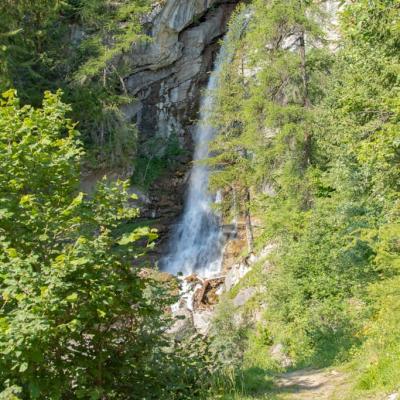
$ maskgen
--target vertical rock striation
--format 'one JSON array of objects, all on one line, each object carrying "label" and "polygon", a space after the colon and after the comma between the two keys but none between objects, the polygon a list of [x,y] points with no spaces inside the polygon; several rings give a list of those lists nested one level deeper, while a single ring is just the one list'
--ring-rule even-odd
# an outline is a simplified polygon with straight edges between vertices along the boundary
[{"label": "vertical rock striation", "polygon": [[[220,46],[219,42],[226,32],[229,19],[239,0],[167,0],[158,4],[147,18],[147,31],[151,39],[147,42],[135,45],[130,52],[123,55],[124,63],[129,68],[124,80],[125,89],[133,101],[123,110],[127,118],[135,122],[139,132],[139,148],[147,157],[162,156],[163,147],[147,145],[156,138],[158,143],[166,143],[168,138],[176,137],[189,155],[193,151],[193,135],[197,121],[202,91],[206,87]],[[158,229],[160,238],[153,261],[157,261],[160,253],[165,251],[164,246],[172,226],[182,210],[185,185],[187,180],[191,157],[182,154],[177,161],[174,171],[169,171],[152,185],[148,194],[149,201],[141,212],[144,219],[151,218],[155,220],[153,226]],[[156,154],[147,154],[152,151]]]},{"label": "vertical rock striation", "polygon": [[191,148],[191,128],[196,120],[202,88],[206,85],[216,52],[219,47],[218,41],[226,31],[227,23],[235,5],[240,1],[202,0],[167,0],[156,15],[152,17],[148,28],[151,38],[149,42],[138,45],[126,56],[131,71],[125,78],[126,89],[135,100],[124,110],[127,116],[135,121],[139,129],[141,141],[156,136],[167,138],[174,133],[185,147]]}]

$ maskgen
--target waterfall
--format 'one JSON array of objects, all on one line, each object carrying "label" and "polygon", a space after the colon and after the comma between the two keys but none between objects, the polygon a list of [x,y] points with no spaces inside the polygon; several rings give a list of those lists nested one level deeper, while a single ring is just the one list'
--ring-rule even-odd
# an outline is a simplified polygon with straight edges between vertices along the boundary
[{"label": "waterfall", "polygon": [[219,217],[214,213],[212,205],[217,199],[208,192],[209,182],[209,167],[202,162],[209,156],[209,144],[216,132],[208,123],[214,100],[214,92],[218,85],[219,79],[223,65],[229,60],[227,40],[225,40],[217,57],[214,70],[210,76],[206,93],[203,97],[200,109],[200,121],[195,132],[194,139],[195,148],[194,157],[194,163],[191,173],[185,207],[181,219],[172,236],[168,254],[162,261],[163,270],[175,274],[181,272],[185,275],[195,273],[204,278],[210,277],[220,272],[222,260],[222,249],[224,240],[220,225]]},{"label": "waterfall", "polygon": [[203,161],[209,157],[209,144],[217,132],[209,123],[211,113],[215,100],[215,91],[218,87],[223,67],[232,60],[234,52],[234,46],[246,28],[252,13],[244,6],[234,19],[224,40],[216,60],[214,70],[210,75],[207,90],[201,101],[200,112],[200,120],[194,135],[195,150],[194,155],[194,163],[190,177],[187,196],[183,214],[180,221],[173,233],[170,241],[168,253],[161,262],[162,269],[170,273],[188,275],[195,273],[203,278],[209,278],[221,272],[224,237],[220,225],[220,219],[213,209],[213,203],[221,202],[221,195],[212,196],[209,192],[209,167]]}]

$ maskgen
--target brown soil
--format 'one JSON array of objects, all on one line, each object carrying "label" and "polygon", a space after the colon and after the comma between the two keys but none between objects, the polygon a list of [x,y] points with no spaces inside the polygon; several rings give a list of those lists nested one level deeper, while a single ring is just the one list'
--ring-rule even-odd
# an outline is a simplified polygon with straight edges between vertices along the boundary
[{"label": "brown soil", "polygon": [[340,399],[340,394],[344,392],[349,383],[347,376],[340,372],[333,370],[329,371],[325,370],[302,370],[284,374],[276,383],[280,393],[282,393],[282,400],[327,400]]}]

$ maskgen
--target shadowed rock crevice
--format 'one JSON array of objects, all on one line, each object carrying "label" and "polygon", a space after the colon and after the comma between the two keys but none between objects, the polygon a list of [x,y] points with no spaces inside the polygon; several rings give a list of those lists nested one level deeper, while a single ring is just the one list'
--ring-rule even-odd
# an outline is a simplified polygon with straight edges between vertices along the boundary
[{"label": "shadowed rock crevice", "polygon": [[151,41],[138,45],[126,56],[130,71],[124,79],[129,94],[136,99],[123,110],[128,118],[137,122],[141,142],[155,136],[166,138],[172,135],[177,135],[182,145],[191,150],[191,134],[192,126],[196,120],[202,91],[206,84],[219,46],[218,40],[224,35],[230,15],[238,1],[225,2],[221,1],[202,2],[193,0],[184,2],[175,0],[169,0],[151,22]]},{"label": "shadowed rock crevice", "polygon": [[[129,69],[124,80],[127,91],[133,101],[123,109],[126,117],[136,123],[139,132],[138,143],[139,155],[150,159],[154,156],[163,156],[163,145],[172,139],[177,141],[184,154],[179,156],[167,156],[170,167],[162,169],[162,174],[150,187],[147,194],[149,202],[143,206],[142,217],[147,220],[152,219],[154,227],[158,229],[160,238],[157,253],[164,253],[164,245],[173,225],[182,211],[184,195],[191,163],[193,150],[193,136],[198,118],[202,92],[207,85],[220,45],[220,40],[226,32],[229,19],[239,0],[229,1],[168,0],[165,4],[149,17],[148,30],[151,37],[150,41],[137,45],[123,58]],[[160,257],[156,254],[152,259],[156,260]],[[158,144],[154,146],[148,144],[153,142]]]}]

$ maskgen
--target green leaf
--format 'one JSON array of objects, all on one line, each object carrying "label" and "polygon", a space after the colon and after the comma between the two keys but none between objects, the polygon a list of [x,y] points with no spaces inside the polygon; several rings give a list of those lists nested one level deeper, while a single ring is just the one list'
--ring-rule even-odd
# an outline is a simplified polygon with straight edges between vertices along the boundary
[{"label": "green leaf", "polygon": [[20,204],[23,205],[32,203],[32,202],[34,198],[34,196],[32,195],[23,195],[20,200]]},{"label": "green leaf", "polygon": [[72,260],[71,263],[73,265],[79,266],[87,264],[91,261],[88,257],[81,257]]},{"label": "green leaf", "polygon": [[144,228],[139,228],[128,234],[125,234],[118,242],[118,244],[122,245],[126,245],[135,242],[141,238],[148,236],[150,233],[149,229],[146,227]]},{"label": "green leaf", "polygon": [[66,297],[66,300],[69,302],[73,303],[77,301],[79,296],[78,297],[78,293],[75,292]]},{"label": "green leaf", "polygon": [[71,204],[71,207],[75,207],[81,204],[82,204],[84,196],[84,193],[80,192],[73,200]]},{"label": "green leaf", "polygon": [[3,317],[4,318],[0,318],[0,329],[2,332],[6,332],[7,331],[9,327],[9,322],[8,324],[7,318]]},{"label": "green leaf", "polygon": [[7,219],[12,217],[13,215],[13,213],[6,209],[0,209],[0,219]]},{"label": "green leaf", "polygon": [[13,248],[9,248],[7,249],[6,250],[6,251],[9,257],[12,258],[17,258],[18,256],[17,250]]},{"label": "green leaf", "polygon": [[24,372],[28,369],[28,364],[29,363],[25,362],[21,364],[19,368],[19,372],[23,373]]}]

